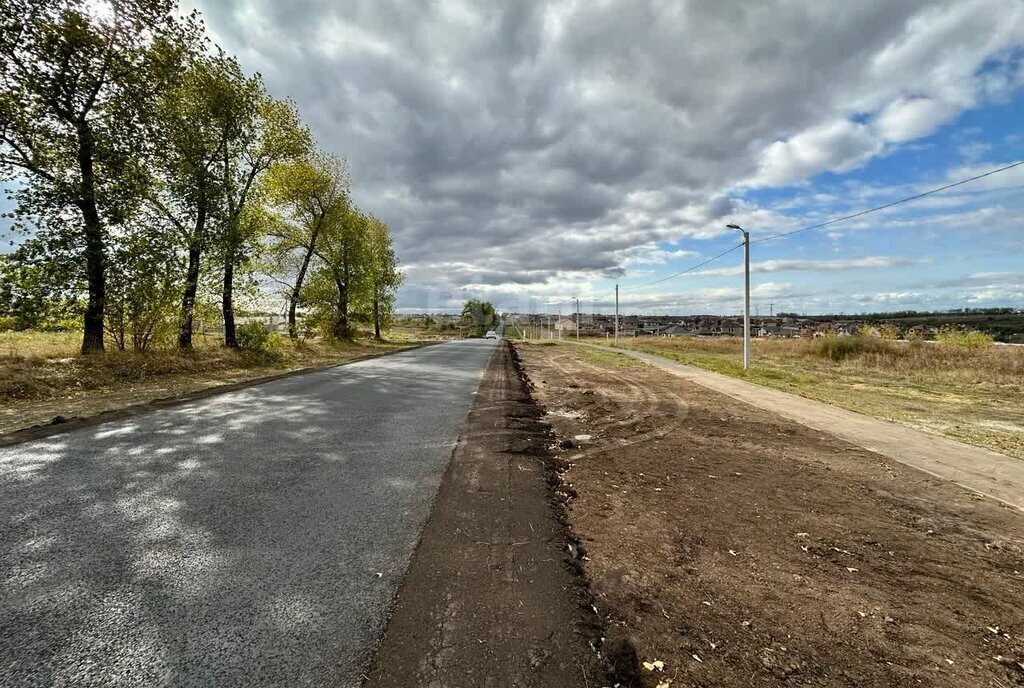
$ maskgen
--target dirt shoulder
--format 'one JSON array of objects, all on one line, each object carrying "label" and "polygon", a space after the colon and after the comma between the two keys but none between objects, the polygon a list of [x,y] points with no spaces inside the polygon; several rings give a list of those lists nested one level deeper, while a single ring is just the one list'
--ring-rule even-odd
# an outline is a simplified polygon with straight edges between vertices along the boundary
[{"label": "dirt shoulder", "polygon": [[640,337],[622,339],[622,347],[659,355],[674,361],[896,423],[1024,460],[1024,347],[996,346],[969,348],[933,342],[892,342],[869,337],[840,338],[838,342],[850,342],[851,353],[834,352],[836,359],[827,354],[833,339],[754,338],[751,369],[742,369],[742,340],[737,337]]},{"label": "dirt shoulder", "polygon": [[[965,488],[1004,502],[1024,512],[1024,461],[1005,455],[895,423],[689,365],[681,364],[657,355],[627,350],[623,353],[656,366],[673,374],[762,409],[772,410],[811,429],[822,431],[861,447],[956,483]],[[600,351],[612,351],[602,347]]]},{"label": "dirt shoulder", "polygon": [[223,349],[200,349],[190,353],[159,351],[143,354],[112,352],[99,356],[58,359],[0,359],[0,446],[4,446],[173,404],[261,383],[287,375],[294,375],[412,348],[419,344],[361,342],[336,344],[313,344],[291,349],[284,355],[271,355]]},{"label": "dirt shoulder", "polygon": [[583,612],[589,600],[581,579],[572,571],[567,553],[568,535],[558,520],[548,483],[549,435],[513,367],[509,347],[502,342],[489,367],[441,485],[433,511],[399,593],[397,605],[375,659],[368,684],[375,687],[440,686],[448,687],[519,686],[603,686],[604,675],[589,645],[600,633]]},{"label": "dirt shoulder", "polygon": [[1024,686],[1024,514],[874,453],[623,356],[568,346],[517,345],[547,419],[567,446],[562,456],[572,465],[566,476],[577,493],[568,510],[571,527],[588,551],[586,567],[596,605],[611,630],[631,640],[641,662],[664,661],[663,671],[643,671],[635,685],[708,686]]}]

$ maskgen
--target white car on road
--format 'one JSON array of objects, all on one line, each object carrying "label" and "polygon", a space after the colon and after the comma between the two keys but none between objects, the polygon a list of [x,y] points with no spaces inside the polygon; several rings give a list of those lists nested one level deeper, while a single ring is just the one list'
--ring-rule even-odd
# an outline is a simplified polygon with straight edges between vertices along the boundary
[{"label": "white car on road", "polygon": [[487,339],[498,339],[499,337],[497,333],[493,330],[490,330],[486,332],[485,337]]}]

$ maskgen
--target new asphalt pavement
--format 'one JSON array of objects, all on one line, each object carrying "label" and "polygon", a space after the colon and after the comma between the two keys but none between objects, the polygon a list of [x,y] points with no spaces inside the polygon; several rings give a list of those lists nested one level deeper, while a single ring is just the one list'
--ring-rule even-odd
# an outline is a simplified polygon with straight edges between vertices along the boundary
[{"label": "new asphalt pavement", "polygon": [[429,511],[459,431],[496,343],[477,339],[432,346],[260,385],[0,450],[0,686],[358,686]]}]

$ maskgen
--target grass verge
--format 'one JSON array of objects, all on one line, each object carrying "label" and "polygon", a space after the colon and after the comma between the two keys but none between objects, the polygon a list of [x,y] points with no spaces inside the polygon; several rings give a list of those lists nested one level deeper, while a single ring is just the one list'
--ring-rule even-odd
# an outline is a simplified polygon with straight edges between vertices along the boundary
[{"label": "grass verge", "polygon": [[145,352],[111,351],[101,355],[76,355],[77,336],[69,333],[0,333],[0,433],[53,422],[55,418],[84,417],[153,400],[185,395],[211,388],[305,368],[329,365],[411,347],[413,342],[394,343],[367,341],[346,342],[310,341],[295,343],[285,340],[269,351],[231,350],[202,339],[193,350],[187,352],[163,348]]}]

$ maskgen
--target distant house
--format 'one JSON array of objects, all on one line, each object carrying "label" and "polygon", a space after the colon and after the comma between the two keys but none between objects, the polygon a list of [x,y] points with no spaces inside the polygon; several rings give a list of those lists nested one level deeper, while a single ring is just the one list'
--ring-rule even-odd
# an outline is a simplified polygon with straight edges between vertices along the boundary
[{"label": "distant house", "polygon": [[665,336],[695,336],[695,332],[692,328],[682,325],[671,325],[662,330],[661,334]]},{"label": "distant house", "polygon": [[563,332],[569,331],[574,332],[576,331],[576,324],[575,320],[567,318],[560,318],[554,322],[554,328],[556,331]]}]

